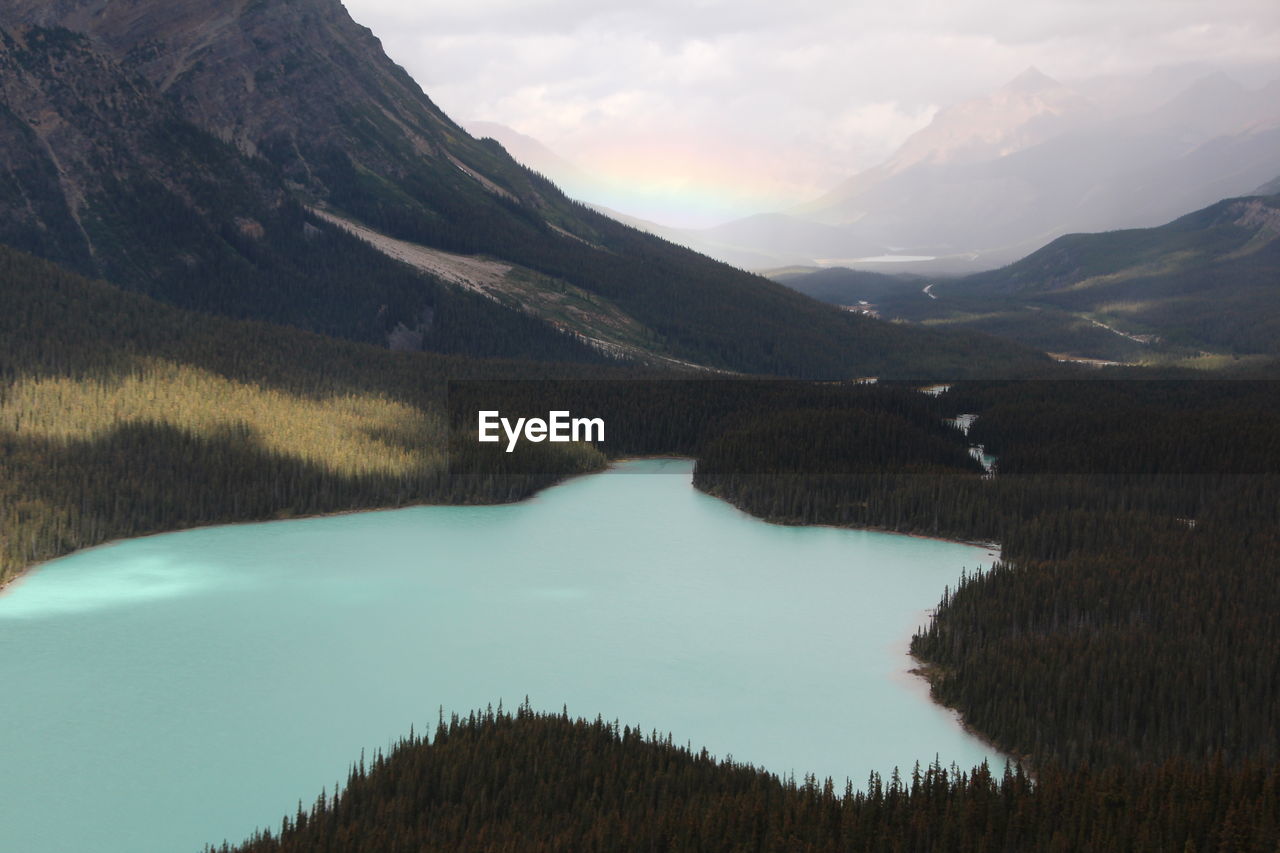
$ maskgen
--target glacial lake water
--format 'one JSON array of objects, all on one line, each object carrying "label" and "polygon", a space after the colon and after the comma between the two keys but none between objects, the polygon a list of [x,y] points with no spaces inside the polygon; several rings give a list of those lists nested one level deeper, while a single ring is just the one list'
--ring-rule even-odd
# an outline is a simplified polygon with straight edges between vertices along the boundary
[{"label": "glacial lake water", "polygon": [[534,707],[641,726],[782,774],[850,777],[860,787],[870,773],[939,760],[964,766],[1004,760],[961,729],[952,713],[931,703],[923,680],[908,674],[907,640],[948,584],[994,559],[988,550],[921,538],[827,528],[767,525],[693,489],[688,460],[646,460],[567,482],[520,504],[491,507],[429,507],[197,530],[127,541],[75,554],[40,567],[0,597],[0,850],[15,853],[197,853],[206,842],[238,841],[343,779],[351,762],[408,732],[434,729],[438,714],[530,700]]}]

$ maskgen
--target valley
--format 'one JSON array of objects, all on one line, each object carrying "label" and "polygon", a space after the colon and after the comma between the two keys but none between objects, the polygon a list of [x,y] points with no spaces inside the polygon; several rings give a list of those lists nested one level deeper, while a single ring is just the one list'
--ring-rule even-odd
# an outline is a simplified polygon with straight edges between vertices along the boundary
[{"label": "valley", "polygon": [[1189,363],[1215,355],[1231,358],[1272,357],[1280,343],[1280,306],[1273,285],[1280,273],[1275,221],[1277,195],[1225,200],[1160,227],[1062,237],[1016,263],[1000,269],[961,278],[894,277],[853,270],[804,270],[775,272],[777,280],[829,302],[842,305],[866,299],[883,315],[929,326],[978,330],[1024,343],[1063,358],[1150,364]]}]

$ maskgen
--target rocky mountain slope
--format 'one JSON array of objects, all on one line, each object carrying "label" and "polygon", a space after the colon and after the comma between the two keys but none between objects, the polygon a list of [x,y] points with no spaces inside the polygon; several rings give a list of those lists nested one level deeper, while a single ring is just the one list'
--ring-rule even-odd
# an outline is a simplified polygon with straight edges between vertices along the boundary
[{"label": "rocky mountain slope", "polygon": [[[535,320],[412,272],[306,213],[272,164],[246,155],[187,121],[175,105],[86,36],[63,29],[13,28],[0,35],[0,241],[35,253],[82,273],[99,276],[183,307],[288,324],[331,335],[413,349],[431,349],[480,355],[521,355],[572,360],[598,359],[591,346]],[[494,332],[482,339],[473,333],[478,322]]]}]

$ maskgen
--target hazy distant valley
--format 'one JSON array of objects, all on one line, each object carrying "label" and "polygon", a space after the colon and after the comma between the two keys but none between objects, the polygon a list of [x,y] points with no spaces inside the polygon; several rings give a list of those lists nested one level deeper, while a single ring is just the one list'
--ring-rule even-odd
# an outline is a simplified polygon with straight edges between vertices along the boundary
[{"label": "hazy distant valley", "polygon": [[[1280,80],[1246,87],[1220,72],[1182,72],[1086,81],[1080,93],[1033,68],[986,96],[944,107],[882,164],[856,174],[818,198],[793,209],[753,215],[706,229],[677,228],[634,219],[623,209],[610,215],[740,267],[757,271],[789,266],[847,266],[889,272],[963,274],[1000,267],[1035,251],[1062,234],[1157,226],[1224,198],[1249,194],[1280,174]],[[498,138],[518,160],[556,180],[571,195],[588,201],[608,194],[598,181],[533,139],[491,123],[474,123],[473,132]],[[890,263],[892,256],[930,260]]]}]

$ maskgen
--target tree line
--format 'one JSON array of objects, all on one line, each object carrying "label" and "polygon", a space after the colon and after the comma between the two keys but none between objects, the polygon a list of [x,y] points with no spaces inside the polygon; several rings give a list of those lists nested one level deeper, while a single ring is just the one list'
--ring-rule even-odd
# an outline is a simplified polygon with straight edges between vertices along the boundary
[{"label": "tree line", "polygon": [[263,830],[242,844],[208,849],[207,853],[395,853],[426,850],[617,851],[943,851],[947,853],[1062,852],[1273,851],[1280,840],[1280,769],[1277,765],[1169,762],[1140,770],[1042,772],[1033,780],[1016,767],[960,769],[935,764],[885,779],[873,772],[864,789],[837,788],[828,780],[785,778],[672,743],[670,738],[613,722],[535,713],[524,705],[513,715],[491,709],[441,721],[433,737],[410,735],[388,752],[353,766],[340,790],[322,793],[313,805],[284,818],[278,830]]}]

